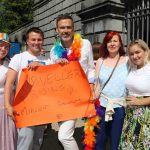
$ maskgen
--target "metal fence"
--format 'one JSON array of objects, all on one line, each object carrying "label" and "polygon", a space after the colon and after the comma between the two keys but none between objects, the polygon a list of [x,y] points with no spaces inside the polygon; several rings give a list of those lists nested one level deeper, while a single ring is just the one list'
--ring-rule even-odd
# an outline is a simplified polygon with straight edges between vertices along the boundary
[{"label": "metal fence", "polygon": [[133,3],[131,2],[126,4],[127,11],[125,16],[125,25],[127,33],[127,44],[131,41],[137,39],[143,39],[150,47],[150,0],[137,0]]}]

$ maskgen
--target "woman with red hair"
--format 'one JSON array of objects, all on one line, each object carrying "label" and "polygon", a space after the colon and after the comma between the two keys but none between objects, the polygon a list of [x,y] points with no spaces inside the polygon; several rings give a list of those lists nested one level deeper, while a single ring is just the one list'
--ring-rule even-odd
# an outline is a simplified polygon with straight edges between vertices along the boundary
[{"label": "woman with red hair", "polygon": [[96,76],[95,93],[97,98],[99,98],[100,103],[101,119],[99,124],[99,128],[97,130],[96,142],[95,146],[95,150],[104,150],[105,148],[107,139],[110,139],[110,144],[111,150],[117,150],[118,148],[120,138],[122,130],[123,123],[125,115],[125,109],[124,111],[125,102],[126,90],[125,85],[125,81],[128,74],[128,67],[127,63],[128,59],[125,55],[125,51],[124,50],[123,45],[120,34],[118,32],[112,31],[107,33],[100,48],[100,53],[101,57],[97,60],[96,67]]}]

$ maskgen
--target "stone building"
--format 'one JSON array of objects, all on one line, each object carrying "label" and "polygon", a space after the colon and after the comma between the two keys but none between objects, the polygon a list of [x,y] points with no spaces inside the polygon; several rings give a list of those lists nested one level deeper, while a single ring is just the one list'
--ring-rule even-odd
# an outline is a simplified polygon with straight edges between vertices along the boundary
[{"label": "stone building", "polygon": [[55,21],[57,16],[61,14],[69,13],[73,17],[75,26],[75,31],[81,33],[84,38],[88,38],[92,43],[97,42],[102,42],[104,36],[107,31],[114,30],[119,32],[122,36],[123,41],[126,46],[128,42],[136,38],[143,38],[145,41],[150,43],[150,33],[149,35],[150,30],[149,27],[150,21],[149,17],[150,13],[150,4],[149,0],[34,0],[33,13],[33,21],[25,24],[20,28],[14,31],[10,34],[10,38],[12,42],[20,42],[22,46],[22,50],[25,50],[24,33],[31,27],[36,26],[41,28],[44,32],[45,37],[44,42],[44,47],[43,47],[46,51],[50,50],[55,40],[56,35],[55,30]]}]

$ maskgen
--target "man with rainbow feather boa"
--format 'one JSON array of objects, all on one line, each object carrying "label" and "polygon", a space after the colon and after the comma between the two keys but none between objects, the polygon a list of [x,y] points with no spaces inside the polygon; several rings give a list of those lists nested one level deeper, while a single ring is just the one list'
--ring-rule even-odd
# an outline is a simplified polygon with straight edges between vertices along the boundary
[{"label": "man with rainbow feather boa", "polygon": [[[58,37],[55,42],[55,43],[50,52],[50,58],[53,64],[59,63],[63,64],[67,64],[71,61],[79,61],[80,64],[84,71],[87,76],[92,91],[92,95],[90,99],[90,103],[95,101],[95,97],[93,87],[95,72],[95,68],[93,59],[93,55],[91,43],[86,39],[82,39],[81,35],[77,33],[74,32],[74,27],[73,18],[65,13],[65,15],[61,15],[57,17],[56,22],[56,31],[58,35]],[[61,122],[58,123],[59,127],[58,136],[59,141],[61,142],[64,148],[64,150],[79,150],[78,146],[74,138],[73,137],[73,132],[74,134],[76,120],[69,120]]]}]

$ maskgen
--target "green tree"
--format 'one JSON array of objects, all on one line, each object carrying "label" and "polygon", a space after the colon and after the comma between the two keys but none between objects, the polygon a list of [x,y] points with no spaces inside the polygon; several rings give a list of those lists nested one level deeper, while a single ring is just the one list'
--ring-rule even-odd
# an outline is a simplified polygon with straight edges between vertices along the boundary
[{"label": "green tree", "polygon": [[8,32],[8,33],[14,30],[19,27],[23,24],[27,22],[32,21],[33,18],[32,11],[33,0],[0,0],[0,32]]}]

